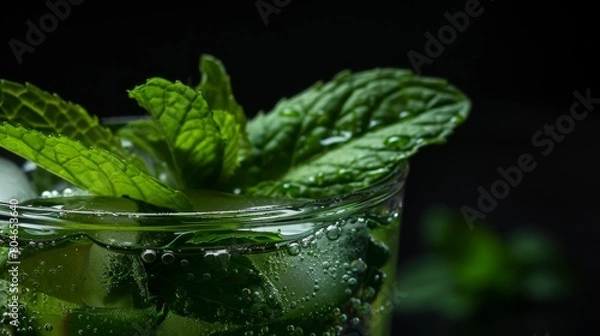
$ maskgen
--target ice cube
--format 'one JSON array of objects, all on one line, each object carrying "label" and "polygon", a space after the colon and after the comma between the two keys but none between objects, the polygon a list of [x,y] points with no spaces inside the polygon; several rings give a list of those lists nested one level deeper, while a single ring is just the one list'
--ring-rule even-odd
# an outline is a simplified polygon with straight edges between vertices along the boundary
[{"label": "ice cube", "polygon": [[33,187],[25,174],[21,168],[10,160],[0,157],[0,201],[8,202],[12,199],[16,200],[20,203],[26,200],[36,197],[37,195]]}]

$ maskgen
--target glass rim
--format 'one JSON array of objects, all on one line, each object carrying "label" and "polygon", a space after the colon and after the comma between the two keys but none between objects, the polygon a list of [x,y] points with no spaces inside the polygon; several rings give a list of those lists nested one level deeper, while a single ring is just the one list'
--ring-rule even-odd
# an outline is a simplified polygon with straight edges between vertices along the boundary
[{"label": "glass rim", "polygon": [[[171,230],[190,230],[190,224],[215,224],[215,228],[221,223],[239,222],[240,227],[260,227],[267,223],[275,224],[283,222],[287,223],[305,219],[309,219],[339,217],[357,209],[364,209],[379,203],[398,193],[403,189],[409,169],[409,163],[405,160],[397,164],[393,170],[378,179],[372,184],[364,188],[334,196],[314,199],[291,199],[286,203],[282,204],[264,205],[231,210],[162,212],[113,211],[101,210],[67,210],[45,206],[34,207],[26,205],[14,204],[4,201],[0,201],[0,217],[10,217],[14,209],[22,219],[29,223],[38,222],[49,228],[55,225],[63,229],[67,226],[76,226],[83,225],[78,229],[95,230],[107,230],[108,219],[103,223],[97,223],[98,219],[109,218],[112,223],[118,222],[119,218],[128,218],[171,221],[177,220],[178,224],[157,225],[153,224],[144,227],[144,231],[158,231],[163,230],[167,227]],[[110,230],[140,230],[140,225],[127,225],[120,224],[111,226]],[[85,221],[86,216],[97,219],[91,223]],[[68,219],[68,215],[77,215],[79,220]]]}]

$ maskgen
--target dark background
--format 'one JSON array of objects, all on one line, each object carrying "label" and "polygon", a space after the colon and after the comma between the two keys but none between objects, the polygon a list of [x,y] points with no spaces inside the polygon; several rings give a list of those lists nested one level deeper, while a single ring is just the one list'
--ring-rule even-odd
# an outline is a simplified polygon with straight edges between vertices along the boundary
[{"label": "dark background", "polygon": [[[401,264],[425,252],[418,238],[418,222],[429,205],[439,203],[458,208],[467,204],[475,209],[480,185],[487,189],[498,177],[497,168],[515,165],[520,154],[531,153],[539,165],[485,218],[499,233],[508,232],[522,225],[534,225],[559,240],[573,264],[583,271],[585,292],[573,303],[528,308],[504,314],[488,321],[491,335],[500,324],[513,335],[575,335],[594,325],[599,275],[597,257],[600,212],[597,152],[600,105],[575,127],[546,157],[531,143],[533,134],[569,111],[575,89],[600,98],[596,85],[598,36],[592,22],[597,19],[594,10],[564,0],[530,3],[502,0],[480,2],[485,11],[468,25],[432,64],[421,67],[422,75],[446,78],[473,99],[473,113],[445,145],[425,148],[411,160],[411,173],[407,187],[400,259]],[[144,113],[125,91],[153,76],[198,83],[198,57],[205,52],[221,58],[231,76],[235,95],[249,115],[271,108],[280,97],[293,95],[320,79],[329,79],[342,69],[362,70],[378,67],[412,68],[406,53],[412,50],[424,54],[426,31],[436,35],[439,28],[448,23],[443,13],[463,10],[466,1],[292,1],[264,24],[253,1],[197,1],[194,7],[173,1],[130,5],[104,4],[89,0],[71,8],[71,14],[30,53],[23,54],[19,65],[8,44],[12,38],[25,42],[26,20],[35,21],[50,11],[43,1],[3,4],[0,13],[0,78],[21,82],[27,81],[86,107],[93,115],[114,116]],[[395,319],[394,334],[415,335],[465,334],[462,328],[427,315],[399,316]]]}]

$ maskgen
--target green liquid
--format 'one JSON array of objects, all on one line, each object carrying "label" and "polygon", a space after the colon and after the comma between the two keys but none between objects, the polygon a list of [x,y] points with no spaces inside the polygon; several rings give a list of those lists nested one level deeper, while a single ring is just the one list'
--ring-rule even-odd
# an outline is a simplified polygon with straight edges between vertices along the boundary
[{"label": "green liquid", "polygon": [[[305,219],[305,223],[277,227],[262,225],[260,233],[247,236],[237,234],[224,239],[205,239],[208,233],[199,234],[187,231],[146,230],[148,223],[139,224],[135,215],[112,224],[104,223],[104,230],[82,230],[95,221],[82,215],[58,218],[71,221],[68,238],[61,239],[61,234],[41,229],[42,240],[26,225],[20,229],[22,249],[19,259],[19,324],[17,328],[9,325],[10,317],[5,315],[3,334],[46,335],[247,335],[255,336],[286,335],[388,335],[392,305],[392,285],[400,223],[399,208],[400,196],[395,196],[395,201],[388,200],[359,211],[348,210],[344,216]],[[235,223],[214,225],[216,237],[224,237],[225,230],[240,229]],[[4,285],[10,283],[9,264],[4,264],[2,272]],[[127,210],[122,200],[113,200],[113,208]],[[10,302],[10,294],[5,287],[0,294]],[[95,206],[103,202],[111,203],[111,199],[95,200]],[[200,244],[189,244],[189,237],[195,237]],[[130,226],[136,224],[145,229],[132,230]],[[76,225],[75,217],[87,224]],[[86,234],[76,234],[78,229]]]}]

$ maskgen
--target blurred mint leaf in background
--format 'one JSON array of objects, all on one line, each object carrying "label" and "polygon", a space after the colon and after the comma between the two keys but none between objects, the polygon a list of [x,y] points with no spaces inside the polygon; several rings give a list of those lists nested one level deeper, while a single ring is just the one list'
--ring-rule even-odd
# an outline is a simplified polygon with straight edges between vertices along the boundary
[{"label": "blurred mint leaf in background", "polygon": [[409,263],[399,271],[396,287],[396,291],[410,294],[401,299],[397,298],[396,310],[405,313],[435,313],[448,320],[457,320],[469,318],[485,309],[492,309],[499,304],[517,304],[521,302],[537,303],[564,300],[574,295],[577,288],[577,271],[565,257],[556,242],[539,229],[525,228],[513,232],[506,237],[502,237],[488,224],[483,224],[475,230],[470,230],[464,221],[459,210],[438,205],[430,208],[423,217],[421,225],[422,240],[429,252]]}]

